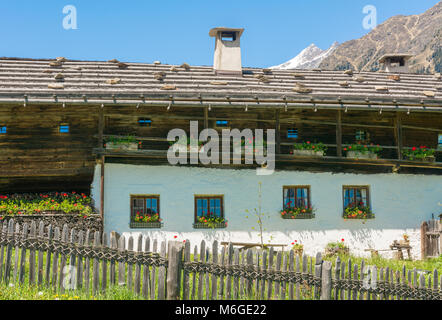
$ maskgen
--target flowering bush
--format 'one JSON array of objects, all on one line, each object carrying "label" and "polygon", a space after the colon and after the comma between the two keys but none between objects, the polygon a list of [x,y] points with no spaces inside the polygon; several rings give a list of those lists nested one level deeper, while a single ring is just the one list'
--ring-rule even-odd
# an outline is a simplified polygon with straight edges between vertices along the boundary
[{"label": "flowering bush", "polygon": [[143,222],[147,223],[152,222],[160,222],[163,220],[160,218],[158,213],[151,214],[147,214],[143,215],[139,213],[141,212],[137,212],[134,218],[134,221],[137,222]]},{"label": "flowering bush", "polygon": [[292,250],[296,252],[301,251],[303,250],[304,246],[301,244],[297,243],[297,240],[296,240],[290,244],[292,244]]},{"label": "flowering bush", "polygon": [[344,211],[344,218],[347,219],[365,219],[373,217],[373,215],[370,208],[362,204],[358,206],[348,206]]},{"label": "flowering bush", "polygon": [[68,193],[64,192],[57,193],[23,194],[0,195],[0,213],[7,215],[43,214],[49,211],[60,211],[64,213],[79,213],[80,215],[87,216],[93,213],[93,210],[91,206],[92,199],[83,193],[79,194],[75,192]]},{"label": "flowering bush", "polygon": [[302,206],[298,207],[288,207],[280,211],[281,217],[287,219],[295,219],[298,215],[303,214],[312,214],[314,213],[314,209],[310,206],[311,207],[305,207]]},{"label": "flowering bush", "polygon": [[321,151],[324,153],[327,149],[327,147],[322,143],[312,143],[309,141],[306,142],[298,144],[294,144],[294,150],[311,150],[320,152]]},{"label": "flowering bush", "polygon": [[344,244],[345,239],[341,239],[340,243],[339,241],[335,242],[331,242],[327,244],[326,248],[331,249],[343,249],[345,250],[349,248]]},{"label": "flowering bush", "polygon": [[418,159],[424,159],[429,157],[433,157],[435,153],[435,149],[431,149],[426,147],[427,146],[420,146],[419,148],[415,147],[411,149],[406,149],[402,150],[403,155],[407,157],[407,158],[411,160]]},{"label": "flowering bush", "polygon": [[362,154],[373,153],[377,154],[383,150],[379,145],[374,145],[372,142],[370,145],[359,143],[357,143],[343,149],[345,151],[350,151],[362,153]]}]

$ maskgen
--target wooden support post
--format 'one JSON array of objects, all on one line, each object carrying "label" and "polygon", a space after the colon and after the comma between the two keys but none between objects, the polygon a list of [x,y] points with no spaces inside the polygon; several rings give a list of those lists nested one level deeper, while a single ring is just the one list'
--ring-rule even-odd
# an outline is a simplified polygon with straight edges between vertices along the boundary
[{"label": "wooden support post", "polygon": [[426,259],[427,253],[427,236],[428,226],[427,222],[423,222],[421,225],[421,258],[422,260]]},{"label": "wooden support post", "polygon": [[182,264],[183,244],[177,241],[169,241],[168,256],[168,264],[166,286],[167,284],[167,300],[180,300],[180,286],[181,284],[180,277],[182,269]]},{"label": "wooden support post", "polygon": [[101,168],[100,187],[100,215],[102,222],[103,225],[104,223],[104,191],[105,193],[104,186],[104,176],[105,170],[104,172],[105,162],[105,158],[104,154],[101,158]]},{"label": "wooden support post", "polygon": [[338,157],[342,157],[342,114],[340,110],[337,111],[336,120],[336,145],[337,155]]},{"label": "wooden support post", "polygon": [[320,300],[331,300],[332,282],[332,263],[329,261],[324,261],[322,265],[322,275],[321,296]]},{"label": "wooden support post", "polygon": [[204,129],[207,129],[209,127],[208,118],[208,107],[205,107],[204,110]]},{"label": "wooden support post", "polygon": [[276,111],[276,125],[275,129],[276,143],[276,152],[277,154],[281,154],[280,141],[280,111],[278,108]]},{"label": "wooden support post", "polygon": [[402,139],[402,130],[401,115],[398,111],[398,113],[396,113],[395,124],[395,136],[397,148],[398,158],[400,160],[402,160],[402,150],[403,146]]},{"label": "wooden support post", "polygon": [[98,128],[98,147],[100,150],[103,146],[103,142],[104,124],[104,112],[102,107],[99,107],[99,111]]}]

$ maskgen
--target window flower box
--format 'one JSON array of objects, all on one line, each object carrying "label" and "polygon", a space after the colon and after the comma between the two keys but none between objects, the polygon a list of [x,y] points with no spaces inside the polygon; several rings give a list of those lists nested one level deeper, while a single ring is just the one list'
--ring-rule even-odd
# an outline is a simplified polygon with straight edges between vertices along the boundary
[{"label": "window flower box", "polygon": [[306,142],[298,144],[294,144],[292,154],[296,156],[305,157],[323,157],[327,149],[325,145],[321,143],[312,143],[309,141]]},{"label": "window flower box", "polygon": [[315,218],[314,209],[312,208],[304,208],[301,207],[297,208],[287,208],[280,211],[281,217],[284,219],[313,219]]},{"label": "window flower box", "polygon": [[322,157],[324,156],[324,152],[323,151],[305,150],[293,150],[292,154],[296,156],[305,157]]},{"label": "window flower box", "polygon": [[120,137],[115,137],[113,136],[108,138],[105,144],[105,148],[109,150],[127,151],[131,151],[138,150],[138,147],[139,143],[135,138],[134,136],[130,136]]},{"label": "window flower box", "polygon": [[193,228],[196,229],[219,229],[226,228],[227,226],[227,221],[225,222],[218,222],[209,224],[209,223],[198,222],[193,224]]},{"label": "window flower box", "polygon": [[347,158],[358,159],[378,159],[378,155],[375,153],[371,152],[363,153],[365,152],[352,151],[348,151],[346,155]]},{"label": "window flower box", "polygon": [[435,162],[435,156],[434,158],[435,150],[436,149],[432,149],[425,147],[427,146],[421,146],[419,147],[413,147],[410,149],[403,149],[402,153],[406,159],[411,161],[428,162],[430,163]]},{"label": "window flower box", "polygon": [[226,228],[227,226],[227,221],[222,217],[216,217],[212,215],[214,214],[210,212],[208,216],[203,216],[197,217],[197,221],[192,226],[196,229],[206,229],[213,228],[211,229],[220,228]]},{"label": "window flower box", "polygon": [[342,150],[346,151],[346,156],[347,158],[356,159],[371,159],[373,160],[378,159],[378,153],[382,151],[382,148],[378,145],[372,145],[374,144],[367,145],[359,143],[358,143],[345,148]]},{"label": "window flower box", "polygon": [[134,229],[138,228],[142,229],[147,228],[161,228],[163,225],[163,223],[159,221],[151,222],[139,222],[131,221],[130,224],[130,228]]},{"label": "window flower box", "polygon": [[355,220],[375,219],[375,215],[372,213],[370,207],[356,206],[354,207],[348,207],[344,210],[344,214],[343,215],[344,219]]}]

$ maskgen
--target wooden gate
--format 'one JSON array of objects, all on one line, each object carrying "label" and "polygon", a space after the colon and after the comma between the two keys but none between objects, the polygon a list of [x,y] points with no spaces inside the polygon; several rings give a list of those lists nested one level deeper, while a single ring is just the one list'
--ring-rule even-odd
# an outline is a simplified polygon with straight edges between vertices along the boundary
[{"label": "wooden gate", "polygon": [[427,222],[423,222],[421,226],[421,253],[422,259],[440,257],[438,256],[442,254],[441,250],[442,244],[442,239],[441,235],[442,231],[442,226],[440,220],[432,219]]}]

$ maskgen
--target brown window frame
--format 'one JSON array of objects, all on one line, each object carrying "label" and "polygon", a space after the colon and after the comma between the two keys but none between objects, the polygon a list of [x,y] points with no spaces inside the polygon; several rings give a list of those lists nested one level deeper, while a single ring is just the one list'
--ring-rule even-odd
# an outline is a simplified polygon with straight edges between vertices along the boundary
[{"label": "brown window frame", "polygon": [[225,219],[224,212],[224,196],[222,195],[195,195],[194,198],[194,222],[197,223],[198,223],[197,206],[197,200],[200,199],[204,199],[208,200],[208,210],[210,207],[210,199],[220,199],[221,205],[221,213],[220,218],[221,218]]},{"label": "brown window frame", "polygon": [[[344,185],[342,188],[342,196],[343,212],[344,212],[346,208],[345,203],[345,193],[346,189],[354,189],[354,190],[358,189],[362,190],[366,190],[366,201],[368,208],[370,208],[371,210],[370,186],[366,185],[357,186],[353,185]],[[356,192],[353,193],[356,195]]]},{"label": "brown window frame", "polygon": [[[160,218],[161,218],[160,201],[160,196],[158,195],[130,195],[130,221],[133,222],[134,222],[134,218],[135,216],[134,212],[133,203],[135,199],[143,199],[144,201],[144,212],[146,209],[146,199],[156,199],[157,201],[157,206],[158,212],[157,212]],[[145,213],[144,213],[142,214],[147,214]]]},{"label": "brown window frame", "polygon": [[[294,196],[295,194],[295,204],[297,201],[297,189],[307,189],[307,199],[309,209],[311,206],[311,186],[309,185],[294,185],[290,186],[283,186],[282,194],[283,202],[283,209],[286,209],[285,204],[285,190],[290,189],[295,189]],[[293,207],[296,208],[298,207]]]}]

